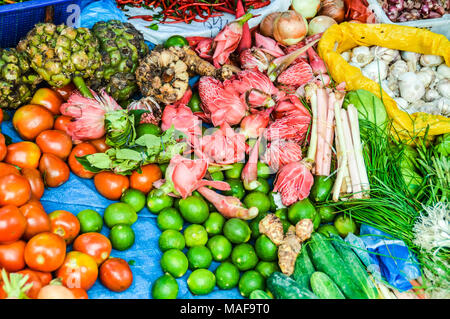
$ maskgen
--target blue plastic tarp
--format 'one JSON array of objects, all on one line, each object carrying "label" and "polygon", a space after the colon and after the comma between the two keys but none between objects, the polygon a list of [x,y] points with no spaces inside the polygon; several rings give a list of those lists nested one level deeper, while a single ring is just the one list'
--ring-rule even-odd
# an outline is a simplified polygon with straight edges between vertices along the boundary
[{"label": "blue plastic tarp", "polygon": [[[139,214],[137,222],[132,225],[136,237],[134,245],[128,250],[122,251],[113,250],[110,256],[122,258],[130,263],[133,274],[133,283],[129,289],[120,293],[112,292],[102,285],[98,279],[95,284],[88,292],[89,298],[94,299],[144,299],[151,298],[151,287],[153,282],[163,274],[160,264],[161,252],[158,246],[158,239],[161,233],[156,224],[156,215],[149,212],[145,207]],[[66,210],[76,215],[81,211],[88,208],[93,209],[102,215],[105,208],[113,202],[103,197],[96,191],[93,180],[81,179],[71,173],[68,181],[59,187],[46,189],[41,201],[47,213],[57,210]],[[179,286],[178,298],[184,299],[201,298],[232,299],[242,298],[237,288],[230,290],[220,290],[216,287],[213,292],[205,296],[193,296],[188,289],[186,281],[191,271],[189,271],[182,277],[177,279]],[[2,123],[2,133],[12,138],[13,143],[21,140],[10,121]],[[109,230],[105,225],[102,230],[102,234],[108,236]],[[209,270],[214,271],[219,264],[214,261]]]}]

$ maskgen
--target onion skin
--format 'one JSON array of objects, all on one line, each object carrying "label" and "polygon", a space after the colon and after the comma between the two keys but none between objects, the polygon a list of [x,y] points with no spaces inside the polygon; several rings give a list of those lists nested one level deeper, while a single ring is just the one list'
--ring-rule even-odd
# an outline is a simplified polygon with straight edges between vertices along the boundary
[{"label": "onion skin", "polygon": [[260,33],[265,36],[268,37],[273,37],[274,22],[277,17],[282,13],[280,12],[273,12],[268,15],[261,21],[260,26]]},{"label": "onion skin", "polygon": [[49,285],[42,287],[38,294],[37,299],[76,299],[72,292],[67,288],[65,286],[53,284],[49,284]]},{"label": "onion skin", "polygon": [[293,10],[289,10],[282,13],[275,19],[274,24],[273,36],[275,39],[277,41],[283,45],[287,46],[296,44],[302,40],[306,35],[308,31],[308,25],[306,19],[300,14]]},{"label": "onion skin", "polygon": [[340,23],[344,20],[345,16],[345,6],[343,1],[341,0],[322,0],[321,3],[321,7],[318,13],[319,15],[323,15],[328,16],[334,19],[337,23]]},{"label": "onion skin", "polygon": [[324,32],[325,31],[332,25],[337,23],[334,19],[328,16],[317,16],[310,20],[308,28],[308,35],[312,35]]},{"label": "onion skin", "polygon": [[321,1],[319,0],[293,0],[292,2],[292,6],[293,10],[300,14],[305,18],[308,19],[312,18],[317,15],[317,13],[321,6]]}]

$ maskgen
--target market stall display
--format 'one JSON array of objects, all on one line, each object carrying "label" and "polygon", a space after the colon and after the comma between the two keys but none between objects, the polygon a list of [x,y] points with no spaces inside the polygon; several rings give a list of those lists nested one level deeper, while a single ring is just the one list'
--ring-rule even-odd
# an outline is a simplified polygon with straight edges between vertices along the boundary
[{"label": "market stall display", "polygon": [[[0,99],[2,130],[0,137],[0,298],[45,299],[134,298],[367,299],[450,298],[449,245],[449,138],[450,128],[448,111],[450,43],[444,36],[409,27],[344,21],[350,11],[343,1],[291,1],[289,8],[260,17],[260,25],[249,28],[259,9],[271,7],[276,1],[199,2],[191,1],[120,1],[116,2],[123,11],[129,6],[163,10],[159,16],[132,17],[128,22],[114,20],[98,21],[89,28],[40,21],[12,48],[0,48]],[[181,25],[200,19],[207,21],[223,12],[236,15],[212,37],[172,35],[157,45],[148,45],[133,20]]]}]

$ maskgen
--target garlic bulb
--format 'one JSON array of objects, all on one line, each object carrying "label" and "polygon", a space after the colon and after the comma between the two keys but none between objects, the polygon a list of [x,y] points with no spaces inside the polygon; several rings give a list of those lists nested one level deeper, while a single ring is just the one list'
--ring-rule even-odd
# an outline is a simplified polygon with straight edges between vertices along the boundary
[{"label": "garlic bulb", "polygon": [[416,106],[417,111],[435,115],[439,115],[440,114],[440,110],[437,107],[436,102],[427,102],[429,103],[424,103],[419,106]]},{"label": "garlic bulb", "polygon": [[422,66],[427,67],[437,66],[443,63],[443,59],[441,56],[435,55],[422,55],[419,61]]},{"label": "garlic bulb", "polygon": [[352,56],[350,60],[353,63],[351,64],[360,68],[366,65],[372,61],[374,57],[373,56],[370,51],[369,47],[361,46],[359,47],[355,47],[352,51]]},{"label": "garlic bulb", "polygon": [[424,99],[427,102],[431,102],[435,100],[440,98],[441,96],[437,90],[433,89],[428,89],[425,94]]},{"label": "garlic bulb", "polygon": [[341,55],[347,63],[348,62],[349,62],[351,58],[352,54],[351,55],[351,51],[345,51],[341,53]]},{"label": "garlic bulb", "polygon": [[450,79],[450,67],[444,64],[441,64],[437,69],[436,73],[439,78],[445,78]]},{"label": "garlic bulb", "polygon": [[436,107],[439,111],[439,113],[443,116],[450,117],[450,99],[443,97],[436,101]]},{"label": "garlic bulb", "polygon": [[399,51],[383,47],[377,46],[372,46],[370,49],[371,53],[374,57],[376,59],[381,59],[388,63],[390,63],[394,61],[399,59],[400,55]]},{"label": "garlic bulb", "polygon": [[[381,86],[384,91],[391,97],[395,97],[398,96],[398,92],[395,92],[392,90],[391,89],[389,85],[389,81],[388,80],[384,80],[381,82]],[[398,85],[397,87],[397,91],[398,91]]]},{"label": "garlic bulb", "polygon": [[416,102],[424,96],[425,92],[425,87],[416,74],[412,72],[408,72],[403,74],[399,77],[399,88],[401,97],[407,101],[411,103]]},{"label": "garlic bulb", "polygon": [[395,103],[396,102],[399,109],[406,111],[409,109],[410,104],[404,99],[400,97],[396,97],[398,98],[394,98]]},{"label": "garlic bulb", "polygon": [[406,62],[402,60],[399,60],[395,62],[389,67],[389,77],[391,77],[395,80],[398,79],[398,78],[400,75],[409,71],[408,66]]},{"label": "garlic bulb", "polygon": [[415,52],[405,51],[401,51],[401,55],[402,59],[406,61],[410,72],[416,72],[418,68],[418,63],[420,56],[420,54]]},{"label": "garlic bulb", "polygon": [[383,60],[375,60],[373,61],[362,68],[362,74],[368,78],[376,82],[383,81],[387,76],[388,71],[388,67],[387,63]]},{"label": "garlic bulb", "polygon": [[440,81],[439,82],[436,86],[438,92],[444,97],[450,99],[450,79],[444,79]]},{"label": "garlic bulb", "polygon": [[423,83],[426,88],[430,86],[430,85],[434,80],[436,76],[434,71],[430,68],[429,67],[425,67],[415,74],[419,77],[419,80]]}]

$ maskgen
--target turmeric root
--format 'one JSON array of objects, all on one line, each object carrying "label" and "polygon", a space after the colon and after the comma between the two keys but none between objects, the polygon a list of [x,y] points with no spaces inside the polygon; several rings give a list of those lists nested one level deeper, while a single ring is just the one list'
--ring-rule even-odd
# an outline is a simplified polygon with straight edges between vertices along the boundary
[{"label": "turmeric root", "polygon": [[259,223],[259,229],[260,233],[266,235],[274,244],[278,246],[282,243],[284,239],[284,235],[283,226],[281,220],[274,214],[269,214],[263,218]]},{"label": "turmeric root", "polygon": [[281,271],[285,274],[289,276],[294,272],[295,264],[297,257],[301,250],[302,245],[300,239],[296,235],[296,229],[294,226],[290,226],[282,243],[278,248],[278,261]]},{"label": "turmeric root", "polygon": [[302,219],[296,224],[295,229],[297,237],[303,242],[307,240],[311,237],[311,233],[313,232],[314,228],[313,221],[310,219]]}]

